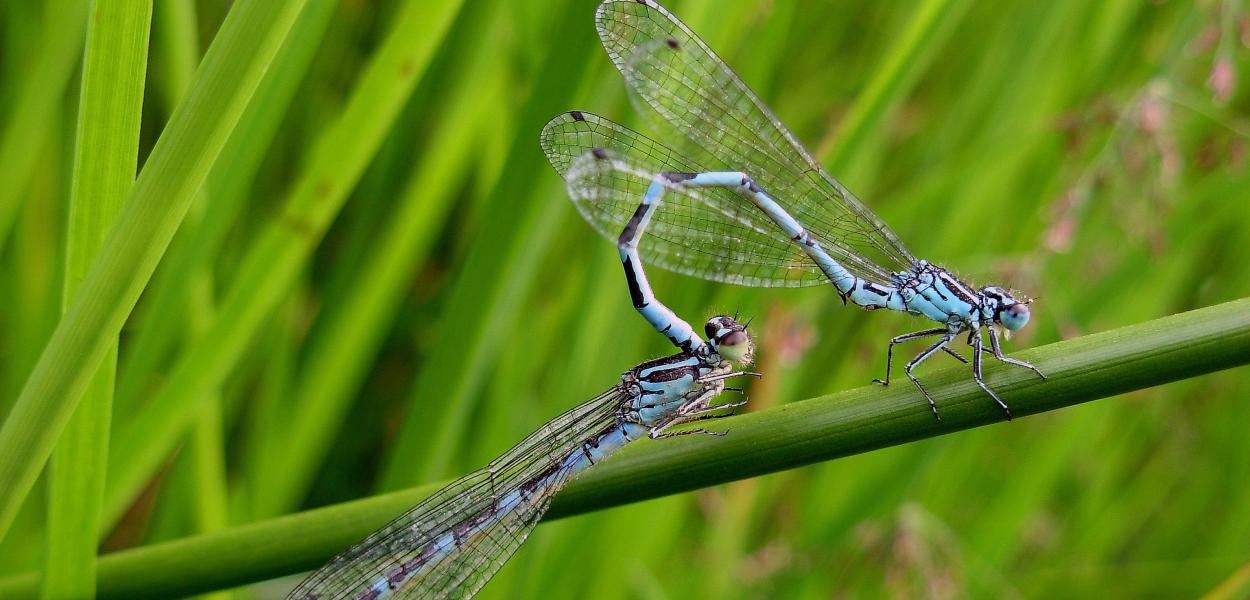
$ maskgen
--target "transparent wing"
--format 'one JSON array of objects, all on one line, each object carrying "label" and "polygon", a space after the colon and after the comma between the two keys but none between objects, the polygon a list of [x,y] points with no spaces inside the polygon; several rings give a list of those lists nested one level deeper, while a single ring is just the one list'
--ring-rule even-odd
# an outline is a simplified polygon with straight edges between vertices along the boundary
[{"label": "transparent wing", "polygon": [[637,98],[708,154],[711,170],[744,171],[807,229],[836,258],[859,277],[890,284],[890,272],[909,269],[916,260],[882,221],[825,171],[775,115],[723,61],[680,20],[650,0],[606,0],[596,12],[597,29],[607,53]]},{"label": "transparent wing", "polygon": [[389,598],[466,598],[478,591],[515,552],[548,508],[551,498],[572,476],[566,459],[586,441],[616,425],[616,408],[626,397],[619,387],[615,387],[557,417],[480,470],[456,480],[338,556],[304,580],[287,597],[292,600],[371,599],[385,595]]},{"label": "transparent wing", "polygon": [[[827,283],[822,273],[766,216],[733,190],[669,188],[640,243],[644,261],[666,269],[711,280],[758,287],[793,287]],[[544,127],[539,141],[553,167],[566,179],[569,194],[580,213],[601,234],[614,242],[639,205],[654,176],[665,171],[705,171],[702,166],[628,128],[591,113],[573,112],[557,116]],[[596,158],[594,150],[602,150],[602,158]]]}]

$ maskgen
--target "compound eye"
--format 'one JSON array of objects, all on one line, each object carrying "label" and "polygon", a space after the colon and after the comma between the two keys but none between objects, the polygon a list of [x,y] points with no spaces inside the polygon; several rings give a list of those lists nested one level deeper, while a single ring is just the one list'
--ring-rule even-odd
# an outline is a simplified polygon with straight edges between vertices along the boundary
[{"label": "compound eye", "polygon": [[744,331],[736,330],[727,334],[720,340],[719,345],[724,346],[735,346],[747,343],[748,337]]},{"label": "compound eye", "polygon": [[1029,320],[1030,312],[1027,306],[1021,303],[1017,303],[1007,307],[1000,314],[999,320],[1008,330],[1013,331],[1017,330],[1025,326]]},{"label": "compound eye", "polygon": [[717,340],[716,349],[721,356],[730,361],[738,363],[749,363],[752,359],[752,347],[750,337],[746,332],[740,329],[734,329]]}]

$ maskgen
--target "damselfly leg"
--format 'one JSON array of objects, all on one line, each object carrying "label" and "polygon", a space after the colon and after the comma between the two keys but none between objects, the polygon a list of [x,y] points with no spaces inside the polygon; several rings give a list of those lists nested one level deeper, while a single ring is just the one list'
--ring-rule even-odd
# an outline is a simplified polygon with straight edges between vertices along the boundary
[{"label": "damselfly leg", "polygon": [[1009,357],[1004,354],[1000,346],[999,333],[996,327],[990,324],[987,328],[989,335],[990,345],[992,354],[1002,363],[1026,368],[1031,370],[1042,379],[1047,379],[1042,371],[1029,362]]}]

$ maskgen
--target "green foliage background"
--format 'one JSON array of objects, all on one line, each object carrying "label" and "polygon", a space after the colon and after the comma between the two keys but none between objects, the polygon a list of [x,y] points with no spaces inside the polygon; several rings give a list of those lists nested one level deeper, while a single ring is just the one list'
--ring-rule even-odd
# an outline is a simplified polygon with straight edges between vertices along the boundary
[{"label": "green foliage background", "polygon": [[[549,116],[575,107],[634,122],[622,84],[594,38],[592,0],[438,2],[307,1],[121,333],[101,528],[105,551],[153,543],[454,476],[480,465],[559,412],[611,385],[623,369],[671,350],[630,308],[613,246],[581,222],[538,149],[537,134]],[[1249,108],[1244,82],[1250,51],[1250,14],[1241,2],[1055,2],[687,0],[669,4],[758,91],[837,176],[888,221],[917,255],[956,268],[975,283],[1000,282],[1039,297],[1033,322],[1009,347],[1028,347],[1250,295]],[[1250,452],[1246,451],[1250,380],[1243,368],[1101,402],[788,472],[542,525],[482,597],[935,597],[1234,596],[1250,587]],[[82,67],[85,0],[0,4],[0,174],[0,416],[8,416],[60,317]],[[749,389],[753,408],[772,406],[866,383],[883,369],[886,338],[921,326],[909,317],[845,309],[831,289],[737,289],[653,271],[656,293],[691,322],[721,311],[753,316],[764,380]],[[223,0],[167,0],[154,9],[138,157],[143,166],[231,5]],[[0,576],[43,569],[50,496],[42,477],[0,544]],[[228,593],[242,598],[280,596],[292,578]]]}]

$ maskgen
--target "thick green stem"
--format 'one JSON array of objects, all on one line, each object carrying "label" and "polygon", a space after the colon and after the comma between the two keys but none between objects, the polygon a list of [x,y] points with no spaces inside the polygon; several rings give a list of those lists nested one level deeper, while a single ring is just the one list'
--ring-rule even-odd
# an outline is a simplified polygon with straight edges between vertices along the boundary
[{"label": "thick green stem", "polygon": [[[694,436],[664,442],[635,444],[572,483],[556,498],[546,518],[557,518],[708,486],[1002,421],[1002,412],[974,385],[965,368],[946,370],[925,378],[944,415],[939,423],[911,385],[867,386],[725,420],[731,435],[721,438]],[[1021,417],[1250,363],[1250,299],[1244,299],[1012,354],[1034,363],[1049,376],[1044,382],[1023,369],[992,365],[986,376]],[[426,486],[286,516],[228,530],[111,554],[100,559],[100,597],[193,594],[311,569],[434,491],[437,486]],[[38,587],[37,573],[0,580],[0,598],[30,597]]]}]

